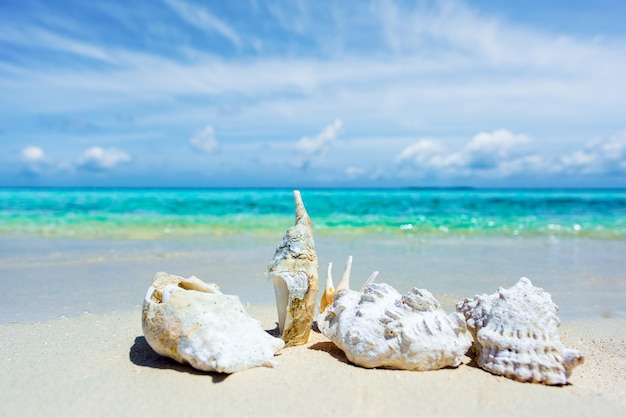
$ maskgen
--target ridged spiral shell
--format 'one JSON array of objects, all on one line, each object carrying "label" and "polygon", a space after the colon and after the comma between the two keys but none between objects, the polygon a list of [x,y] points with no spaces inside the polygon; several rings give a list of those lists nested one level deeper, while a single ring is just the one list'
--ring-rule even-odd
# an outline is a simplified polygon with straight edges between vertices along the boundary
[{"label": "ridged spiral shell", "polygon": [[566,349],[561,342],[558,330],[560,321],[557,315],[558,307],[552,302],[551,295],[540,288],[534,287],[529,279],[524,277],[509,289],[500,288],[497,292],[491,295],[478,295],[458,303],[457,310],[465,316],[468,326],[473,336],[477,362],[480,367],[492,373],[520,381],[556,385],[566,384],[573,369],[584,361],[584,355],[576,349]]},{"label": "ridged spiral shell", "polygon": [[434,370],[449,366],[455,367],[461,364],[463,356],[471,345],[472,341],[463,316],[457,313],[446,314],[431,293],[426,290],[415,288],[406,295],[402,295],[389,285],[384,283],[369,283],[359,292],[347,289],[337,291],[332,302],[318,317],[318,325],[322,333],[339,347],[351,362],[362,367],[371,368],[379,367],[412,370]]}]

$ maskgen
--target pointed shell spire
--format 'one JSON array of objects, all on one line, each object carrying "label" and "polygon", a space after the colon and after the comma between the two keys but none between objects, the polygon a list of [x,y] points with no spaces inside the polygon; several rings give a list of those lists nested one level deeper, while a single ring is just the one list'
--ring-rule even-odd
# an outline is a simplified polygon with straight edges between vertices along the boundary
[{"label": "pointed shell spire", "polygon": [[[320,304],[320,314],[324,311],[328,305],[332,303],[334,295],[341,290],[349,289],[349,283],[351,271],[352,263],[352,256],[349,256],[346,262],[342,276],[336,288],[335,289],[334,284],[332,278],[332,262],[329,262],[327,272],[327,278],[326,283],[325,290],[322,296]],[[379,273],[375,271],[376,275]]]},{"label": "pointed shell spire", "polygon": [[267,275],[274,283],[280,335],[287,346],[304,345],[308,340],[315,312],[315,303],[317,298],[318,284],[318,264],[312,232],[312,223],[304,205],[299,191],[295,190],[294,195],[296,217],[294,226],[287,230],[281,243],[276,250],[274,257],[267,269]]},{"label": "pointed shell spire", "polygon": [[303,201],[299,190],[293,190],[296,216],[295,221],[295,225],[301,225],[307,228],[308,232],[311,237],[313,236],[312,223],[304,205]]}]

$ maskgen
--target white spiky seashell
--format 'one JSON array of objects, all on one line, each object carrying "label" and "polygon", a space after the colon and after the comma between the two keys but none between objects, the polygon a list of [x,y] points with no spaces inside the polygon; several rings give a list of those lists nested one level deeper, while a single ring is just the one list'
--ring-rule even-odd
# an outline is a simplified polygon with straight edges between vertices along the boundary
[{"label": "white spiky seashell", "polygon": [[152,284],[149,288],[144,300],[142,312],[142,325],[145,338],[152,349],[161,355],[169,357],[181,363],[187,363],[199,370],[226,373],[231,373],[259,366],[274,367],[277,363],[273,358],[276,352],[283,348],[284,343],[281,339],[273,337],[266,332],[259,321],[249,316],[238,297],[221,293],[215,283],[206,283],[193,276],[187,279],[159,271],[155,276]]},{"label": "white spiky seashell", "polygon": [[455,367],[461,364],[463,356],[471,345],[472,339],[462,315],[455,313],[447,314],[441,309],[438,301],[426,290],[415,288],[406,295],[402,295],[386,283],[373,283],[378,271],[372,275],[359,292],[348,289],[349,274],[352,258],[350,257],[346,265],[346,269],[337,291],[332,288],[332,279],[328,280],[323,298],[333,297],[330,305],[323,300],[320,314],[317,321],[320,331],[344,352],[349,361],[357,365],[368,368],[380,367],[413,370],[433,370],[445,367]]},{"label": "white spiky seashell", "polygon": [[281,243],[277,248],[274,256],[267,269],[266,275],[273,281],[275,292],[279,330],[282,338],[287,346],[304,345],[308,340],[315,313],[315,306],[318,289],[318,262],[313,237],[311,220],[305,208],[299,191],[295,190],[294,195],[296,210],[296,218],[295,225],[287,230]]},{"label": "white spiky seashell", "polygon": [[464,314],[469,328],[473,335],[478,366],[489,372],[523,382],[543,383],[549,385],[559,385],[566,384],[573,369],[584,361],[584,355],[578,350],[565,348],[560,340],[558,329],[560,322],[557,315],[558,307],[552,302],[551,295],[540,288],[534,287],[528,278],[523,277],[512,287],[508,289],[501,288],[492,295],[478,295],[458,303],[456,310]]}]

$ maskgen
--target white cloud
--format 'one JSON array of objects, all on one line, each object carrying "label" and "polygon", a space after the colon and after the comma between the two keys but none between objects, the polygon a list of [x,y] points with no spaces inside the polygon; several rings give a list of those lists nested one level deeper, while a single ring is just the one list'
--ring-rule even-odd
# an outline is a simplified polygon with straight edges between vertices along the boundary
[{"label": "white cloud", "polygon": [[74,54],[85,58],[104,61],[106,62],[110,61],[110,57],[104,48],[86,43],[79,39],[73,39],[63,35],[52,32],[48,30],[32,26],[27,26],[18,28],[12,28],[7,25],[3,25],[0,29],[0,40],[25,46],[32,47],[44,47],[51,50]]},{"label": "white cloud", "polygon": [[37,175],[50,168],[50,164],[46,161],[44,152],[42,148],[38,146],[32,146],[32,145],[24,148],[21,153],[22,158],[24,162],[24,166],[25,172]]},{"label": "white cloud", "polygon": [[490,133],[486,132],[482,132],[474,136],[459,156],[459,160],[462,165],[472,169],[485,170],[496,168],[511,158],[516,146],[529,142],[529,138],[524,135],[516,135],[505,129],[500,129]]},{"label": "white cloud", "polygon": [[511,148],[517,145],[529,142],[529,138],[527,136],[518,134],[516,135],[505,129],[500,129],[490,133],[486,132],[482,132],[474,136],[467,147],[468,151],[477,153],[488,151],[493,152],[500,156],[506,155]]},{"label": "white cloud", "polygon": [[497,167],[497,177],[506,177],[517,174],[535,174],[539,173],[544,174],[550,174],[552,171],[552,165],[549,160],[542,156],[537,154],[528,154],[505,159],[500,162]]},{"label": "white cloud", "polygon": [[507,130],[501,129],[491,132],[482,132],[474,136],[460,151],[448,153],[439,141],[428,139],[423,139],[403,149],[396,158],[396,163],[415,169],[419,173],[446,176],[460,176],[485,175],[503,177],[528,170],[536,170],[542,165],[543,161],[540,156],[518,152],[517,147],[530,141],[528,137],[524,135],[514,134]]},{"label": "white cloud", "polygon": [[360,167],[350,166],[344,170],[344,171],[348,178],[352,180],[361,177],[366,174],[366,170]]},{"label": "white cloud", "polygon": [[214,131],[212,126],[208,125],[203,129],[195,133],[190,140],[190,144],[195,148],[202,151],[209,153],[214,151],[218,148],[218,143],[215,138]]},{"label": "white cloud", "polygon": [[127,163],[131,161],[131,157],[125,152],[116,148],[109,148],[105,149],[98,146],[93,146],[85,151],[78,161],[79,166],[85,169],[99,171],[110,170],[123,163]]},{"label": "white cloud", "polygon": [[164,0],[166,4],[172,8],[183,20],[190,24],[206,31],[215,31],[230,41],[237,46],[241,46],[241,40],[239,36],[229,25],[212,14],[204,8],[182,1],[176,0]]},{"label": "white cloud", "polygon": [[44,158],[44,153],[43,149],[37,146],[28,146],[22,150],[22,156],[25,161],[31,163],[41,162]]},{"label": "white cloud", "polygon": [[396,158],[396,162],[401,163],[410,163],[419,166],[427,166],[432,164],[431,162],[434,156],[438,155],[444,151],[443,146],[437,141],[430,139],[422,139],[402,150],[400,154]]},{"label": "white cloud", "polygon": [[582,150],[575,151],[571,154],[563,156],[560,161],[560,170],[566,173],[573,174],[626,174],[626,130],[605,139],[600,138],[589,141]]},{"label": "white cloud", "polygon": [[317,135],[313,137],[304,137],[299,140],[296,145],[296,149],[302,158],[301,166],[305,168],[312,164],[319,162],[327,153],[333,142],[341,131],[342,125],[341,120],[337,119],[327,126]]}]

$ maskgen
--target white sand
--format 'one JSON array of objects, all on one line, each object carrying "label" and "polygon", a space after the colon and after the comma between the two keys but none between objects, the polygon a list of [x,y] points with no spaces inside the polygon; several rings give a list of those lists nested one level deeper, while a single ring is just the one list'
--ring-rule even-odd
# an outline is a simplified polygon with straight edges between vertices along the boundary
[{"label": "white sand", "polygon": [[[458,368],[427,372],[415,372],[360,368],[347,363],[341,351],[319,334],[314,334],[307,346],[286,349],[277,357],[280,367],[252,369],[231,375],[202,373],[159,356],[150,349],[142,335],[140,312],[89,315],[34,324],[0,325],[0,417],[44,416],[49,417],[87,416],[179,417],[190,416],[267,417],[436,416],[620,416],[626,409],[626,319],[606,319],[562,324],[561,331],[564,345],[582,350],[587,355],[585,364],[575,369],[569,386],[557,387],[520,383],[496,376],[466,364]],[[272,307],[250,307],[250,314],[262,320],[267,329],[274,328],[274,311]]]}]

